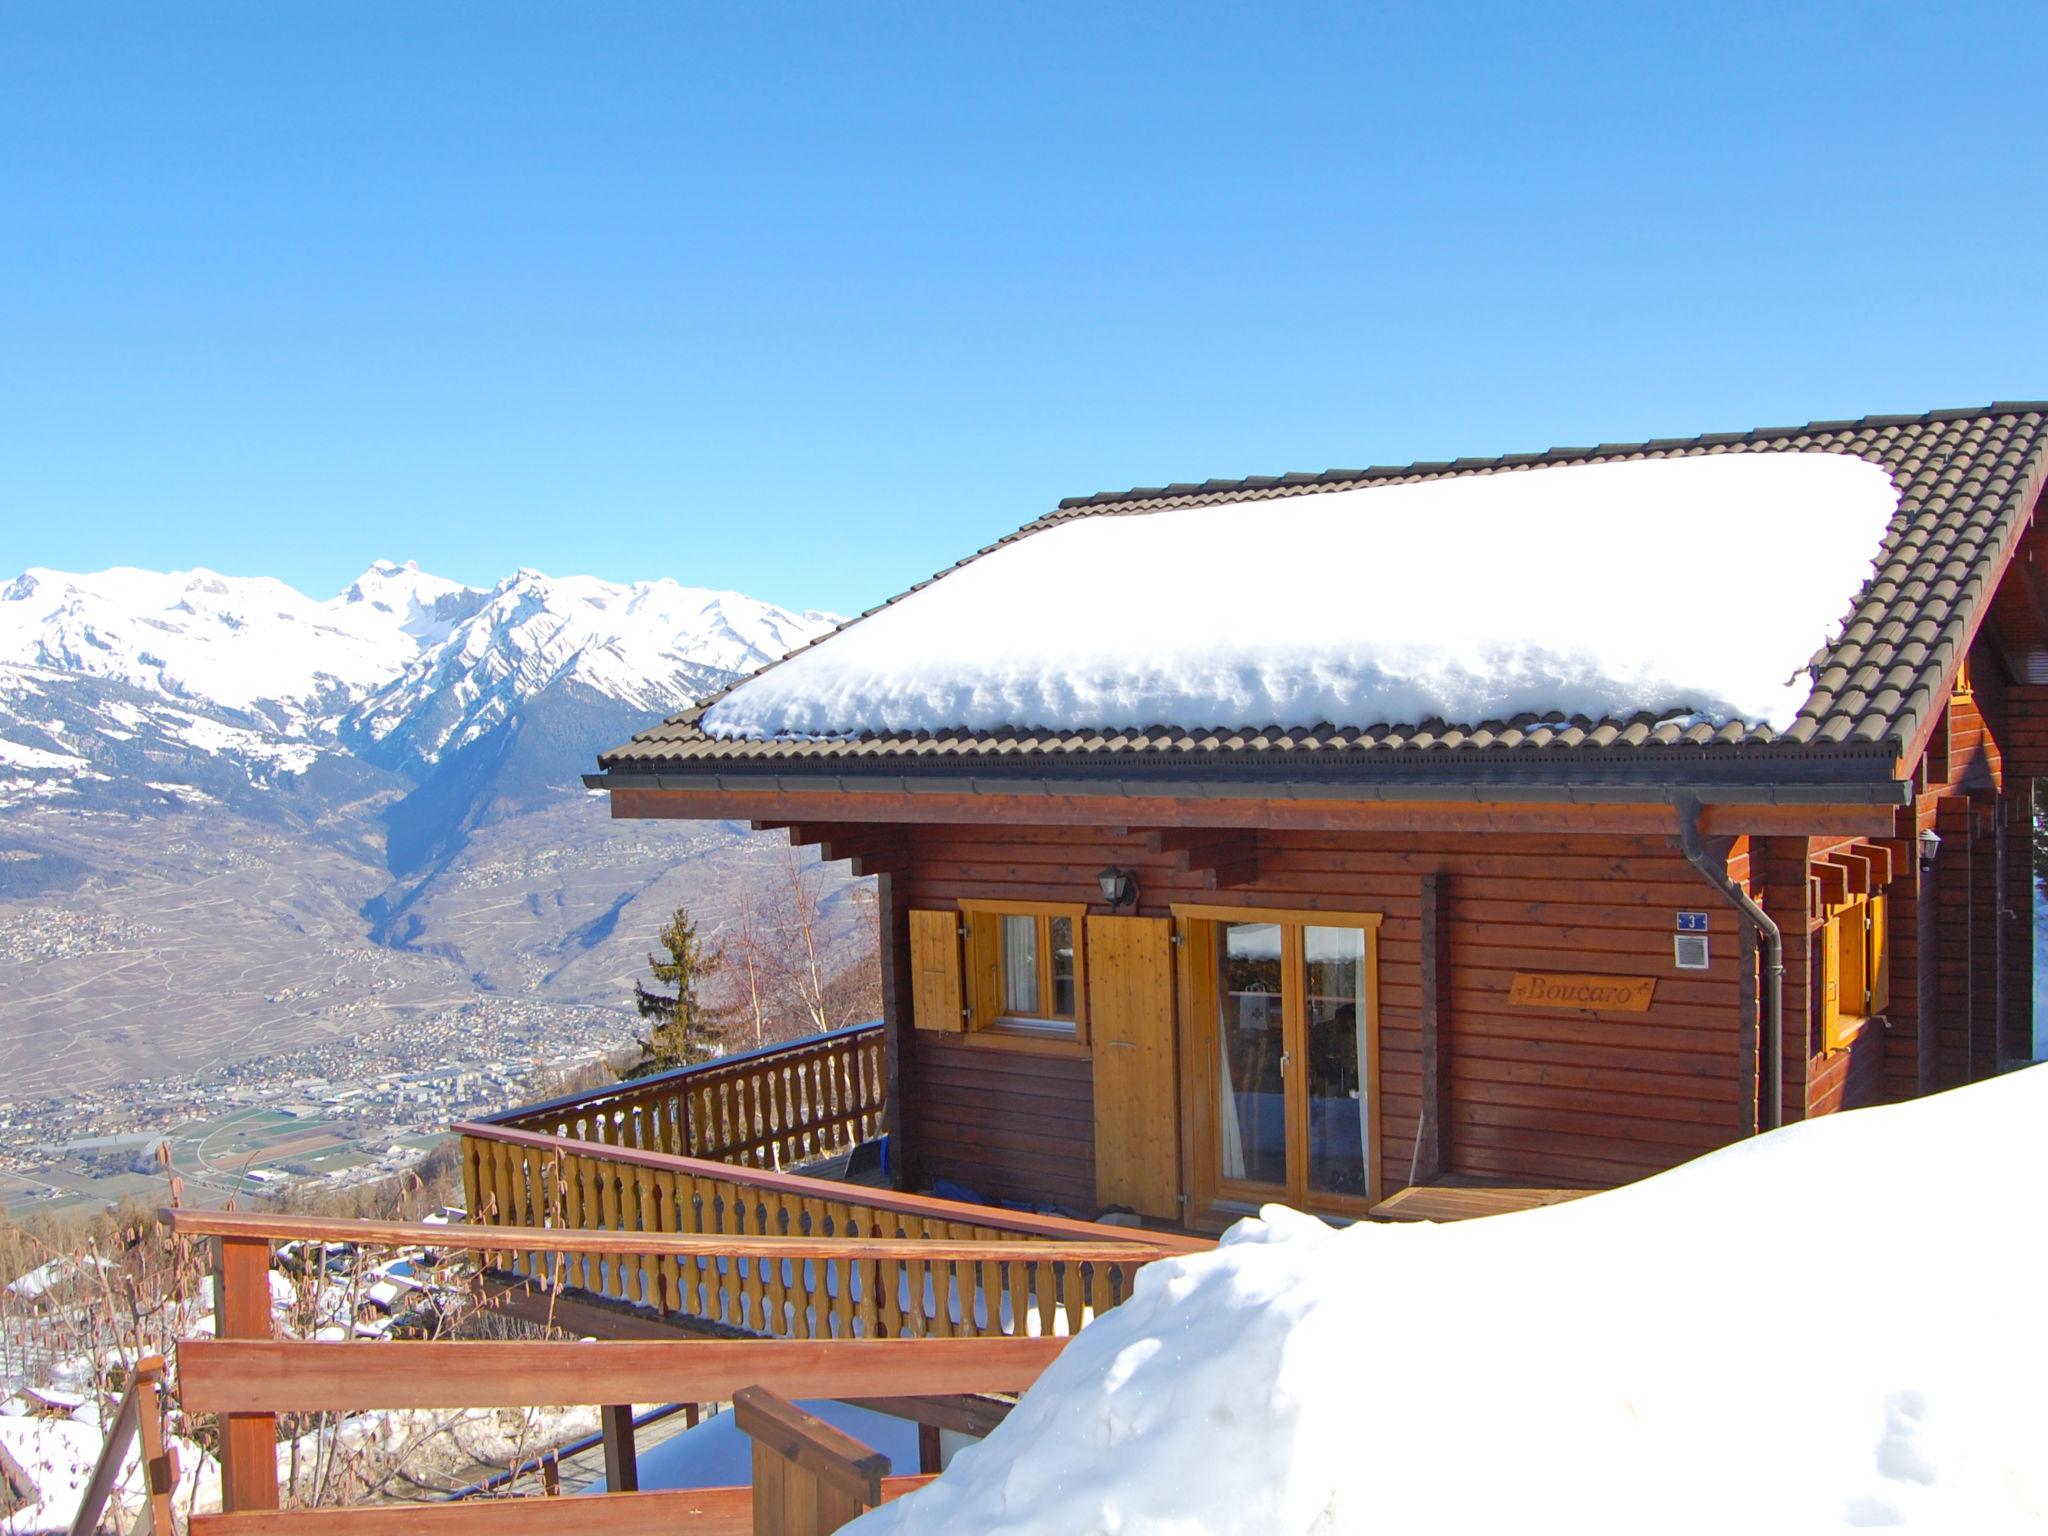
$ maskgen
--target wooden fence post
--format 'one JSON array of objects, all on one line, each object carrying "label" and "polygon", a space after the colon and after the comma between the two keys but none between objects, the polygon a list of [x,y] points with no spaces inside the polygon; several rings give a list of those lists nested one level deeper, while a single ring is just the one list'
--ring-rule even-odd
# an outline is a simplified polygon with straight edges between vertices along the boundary
[{"label": "wooden fence post", "polygon": [[[215,1336],[221,1339],[266,1339],[272,1336],[269,1239],[258,1237],[222,1237],[215,1240]],[[277,1462],[277,1420],[272,1413],[230,1413],[223,1415],[220,1440],[223,1509],[228,1513],[279,1509]]]},{"label": "wooden fence post", "polygon": [[890,1470],[890,1459],[763,1388],[751,1387],[738,1390],[732,1400],[737,1427],[753,1440],[753,1536],[827,1536],[882,1503],[882,1480]]},{"label": "wooden fence post", "polygon": [[604,1406],[600,1410],[600,1418],[607,1493],[638,1491],[636,1440],[632,1404]]}]

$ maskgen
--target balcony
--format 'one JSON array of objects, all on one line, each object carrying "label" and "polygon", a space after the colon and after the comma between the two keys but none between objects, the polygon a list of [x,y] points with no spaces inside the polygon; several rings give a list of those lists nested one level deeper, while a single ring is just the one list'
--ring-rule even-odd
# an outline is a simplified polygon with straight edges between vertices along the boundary
[{"label": "balcony", "polygon": [[[882,1127],[885,1078],[879,1025],[867,1025],[459,1125],[467,1205],[473,1223],[530,1232],[613,1234],[606,1247],[567,1252],[514,1241],[491,1257],[509,1306],[559,1316],[565,1300],[598,1304],[578,1324],[599,1335],[655,1321],[682,1330],[776,1339],[1063,1337],[1128,1296],[1135,1269],[1153,1257],[1207,1247],[1206,1241],[857,1185],[784,1170],[829,1165]],[[902,1243],[917,1244],[917,1257],[900,1257]]]}]

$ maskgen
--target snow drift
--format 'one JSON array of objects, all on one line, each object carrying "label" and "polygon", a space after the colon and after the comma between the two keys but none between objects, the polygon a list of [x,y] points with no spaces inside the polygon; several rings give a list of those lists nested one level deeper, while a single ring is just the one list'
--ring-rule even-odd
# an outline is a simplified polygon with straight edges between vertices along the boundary
[{"label": "snow drift", "polygon": [[1899,496],[1885,469],[1833,454],[1751,453],[1546,468],[1068,521],[1003,546],[736,688],[702,717],[716,737],[796,737],[959,728],[1245,727],[1486,722],[1532,712],[1611,719],[1646,712],[1786,727],[1811,691],[1805,665],[1836,633],[1871,571]]},{"label": "snow drift", "polygon": [[1399,1531],[1640,1533],[1819,1530],[1897,1524],[1986,1532],[2041,1519],[2048,1506],[2048,1352],[2038,1316],[2040,1170],[2048,1150],[2048,1069],[2039,1067],[1912,1104],[1828,1117],[1729,1148],[1650,1181],[1572,1204],[1446,1227],[1360,1225],[1341,1231],[1277,1206],[1233,1228],[1216,1252],[1148,1266],[1130,1302],[1087,1326],[999,1430],[927,1489],[856,1524],[861,1535],[979,1532],[995,1536],[1287,1536]]}]

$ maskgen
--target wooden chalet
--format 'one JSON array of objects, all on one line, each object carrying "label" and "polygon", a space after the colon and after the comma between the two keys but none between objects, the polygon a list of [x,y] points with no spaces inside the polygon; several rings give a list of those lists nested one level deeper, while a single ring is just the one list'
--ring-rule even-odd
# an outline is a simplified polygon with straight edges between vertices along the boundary
[{"label": "wooden chalet", "polygon": [[[1633,1180],[1781,1122],[1961,1084],[2032,1055],[2030,785],[2048,766],[2048,588],[2039,565],[2044,406],[2006,406],[1399,468],[1141,490],[1069,501],[977,558],[1078,519],[1162,515],[1375,486],[1613,461],[1738,454],[1850,454],[1890,473],[1900,505],[1837,640],[1811,663],[1812,694],[1786,730],[1638,717],[1326,722],[1308,730],[1098,721],[1095,729],[930,730],[730,739],[705,728],[709,701],[606,754],[588,784],[609,791],[615,816],[745,819],[878,877],[887,992],[884,1050],[891,1163],[908,1189],[948,1180],[987,1196],[1211,1231],[1269,1199],[1336,1216],[1455,1214]],[[1744,623],[1741,592],[1728,593],[1727,624]],[[829,652],[872,614],[814,644]]]},{"label": "wooden chalet", "polygon": [[[1206,1234],[1273,1199],[1341,1219],[1482,1216],[1631,1181],[1784,1122],[1956,1086],[2031,1058],[2032,780],[2048,771],[2048,587],[2039,514],[2048,459],[2048,405],[2006,406],[1491,459],[1136,491],[1069,502],[897,603],[1072,523],[1212,509],[1255,525],[1277,500],[1564,466],[1724,455],[1842,454],[1882,467],[1898,502],[1787,726],[1670,713],[1321,723],[1306,729],[1215,724],[719,733],[697,708],[601,757],[614,816],[746,820],[878,878],[886,1017],[836,1034],[514,1110],[461,1126],[468,1223],[423,1227],[177,1212],[177,1230],[216,1244],[216,1338],[181,1345],[177,1370],[186,1411],[220,1414],[226,1511],[195,1532],[553,1529],[545,1501],[276,1512],[279,1415],[583,1402],[604,1406],[608,1530],[824,1532],[936,1471],[940,1431],[984,1435],[1087,1318],[1122,1301],[1144,1263],[1208,1246]],[[499,1305],[555,1338],[323,1343],[273,1338],[266,1265],[281,1240],[423,1245],[482,1254]],[[755,1444],[753,1488],[635,1493],[632,1403],[733,1402]],[[922,1466],[899,1469],[789,1407],[797,1397],[843,1397],[918,1420]],[[154,1499],[176,1480],[156,1444],[154,1376],[141,1369],[107,1457],[139,1433]],[[817,1175],[886,1131],[890,1188]],[[1720,599],[1730,629],[1758,622],[1737,581]],[[1763,539],[1725,554],[1746,569],[1779,557]],[[847,646],[869,614],[795,658]]]}]

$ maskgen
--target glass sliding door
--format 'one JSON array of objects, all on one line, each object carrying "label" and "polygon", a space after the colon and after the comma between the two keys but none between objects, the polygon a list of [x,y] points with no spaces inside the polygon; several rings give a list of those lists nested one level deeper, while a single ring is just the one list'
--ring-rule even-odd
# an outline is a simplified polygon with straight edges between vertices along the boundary
[{"label": "glass sliding door", "polygon": [[1366,934],[1360,929],[1308,926],[1304,929],[1307,1141],[1307,1186],[1311,1191],[1364,1198],[1369,1191],[1371,1125],[1363,1087],[1367,1051]]},{"label": "glass sliding door", "polygon": [[1285,1188],[1286,1178],[1285,1056],[1282,929],[1271,923],[1225,923],[1218,934],[1217,1029],[1221,1072],[1218,1101],[1218,1173],[1226,1180]]},{"label": "glass sliding door", "polygon": [[1376,1197],[1376,915],[1281,912],[1190,906],[1176,909],[1187,957],[1183,976],[1193,1023],[1186,1105],[1196,1141],[1193,1165],[1198,1200],[1242,1203],[1273,1199],[1334,1214],[1357,1214]]}]

